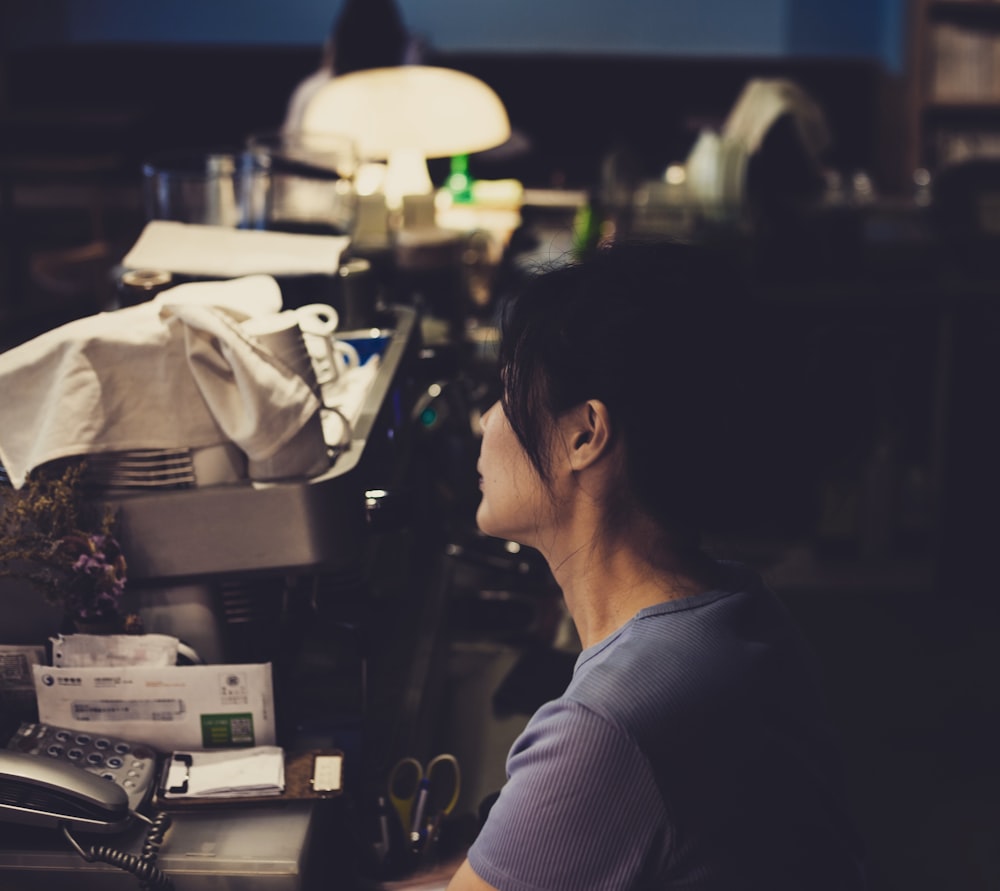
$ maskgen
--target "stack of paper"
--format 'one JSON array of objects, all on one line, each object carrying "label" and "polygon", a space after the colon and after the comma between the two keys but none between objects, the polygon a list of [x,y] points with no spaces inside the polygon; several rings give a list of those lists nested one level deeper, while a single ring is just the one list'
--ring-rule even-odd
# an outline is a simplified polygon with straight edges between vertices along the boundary
[{"label": "stack of paper", "polygon": [[208,752],[200,751],[173,752],[168,764],[163,791],[164,798],[226,798],[253,797],[282,794],[285,786],[283,749],[276,746],[260,746],[256,748]]},{"label": "stack of paper", "polygon": [[335,274],[340,264],[340,256],[350,243],[348,236],[317,235],[261,230],[243,230],[230,227],[153,220],[146,224],[136,243],[123,259],[125,268],[149,268],[196,276],[213,276],[227,278],[257,274],[282,275]]}]

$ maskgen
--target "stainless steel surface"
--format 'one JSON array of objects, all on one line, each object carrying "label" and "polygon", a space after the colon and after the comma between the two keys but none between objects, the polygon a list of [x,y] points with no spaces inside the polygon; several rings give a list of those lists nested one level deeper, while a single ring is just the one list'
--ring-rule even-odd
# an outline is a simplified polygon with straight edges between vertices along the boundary
[{"label": "stainless steel surface", "polygon": [[[254,808],[207,808],[189,813],[175,813],[155,864],[172,880],[175,891],[299,891],[303,888],[313,815],[313,804],[299,801]],[[99,891],[138,888],[137,877],[107,864],[85,862],[58,831],[15,828],[0,839],[0,891],[68,888]],[[140,854],[146,825],[140,823],[118,836],[102,836],[99,843],[134,854]]]}]

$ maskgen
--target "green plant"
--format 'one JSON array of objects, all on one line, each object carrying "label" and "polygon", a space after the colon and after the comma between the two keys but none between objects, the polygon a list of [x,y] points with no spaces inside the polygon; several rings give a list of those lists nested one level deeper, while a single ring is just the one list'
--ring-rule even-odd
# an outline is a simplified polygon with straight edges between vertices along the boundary
[{"label": "green plant", "polygon": [[3,509],[0,515],[0,575],[25,580],[41,591],[50,604],[61,605],[66,615],[85,620],[117,618],[126,582],[126,562],[119,543],[113,533],[115,516],[113,510],[96,508],[84,500],[82,482],[84,463],[69,464],[61,473],[42,470],[33,473],[21,489],[3,491]]}]

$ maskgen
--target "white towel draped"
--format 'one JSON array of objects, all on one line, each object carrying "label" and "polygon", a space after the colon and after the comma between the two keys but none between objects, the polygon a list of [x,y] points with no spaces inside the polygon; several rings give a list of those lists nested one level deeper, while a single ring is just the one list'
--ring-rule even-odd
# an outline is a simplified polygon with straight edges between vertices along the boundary
[{"label": "white towel draped", "polygon": [[155,301],[74,321],[0,354],[0,459],[14,486],[19,488],[33,468],[55,459],[90,453],[158,448],[198,448],[229,441],[236,443],[253,461],[271,458],[320,408],[307,382],[239,330],[238,323],[252,316],[281,310],[281,292],[273,277],[260,275],[225,281],[184,284],[160,294]]}]

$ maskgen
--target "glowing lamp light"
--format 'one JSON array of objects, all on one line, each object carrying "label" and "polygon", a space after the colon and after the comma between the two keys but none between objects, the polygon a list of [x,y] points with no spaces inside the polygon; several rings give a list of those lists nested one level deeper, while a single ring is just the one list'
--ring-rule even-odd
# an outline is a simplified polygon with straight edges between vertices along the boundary
[{"label": "glowing lamp light", "polygon": [[301,129],[308,132],[336,132],[352,137],[365,161],[387,161],[387,167],[383,186],[389,208],[399,208],[403,196],[432,194],[433,186],[427,168],[426,159],[465,155],[495,147],[509,140],[511,130],[507,113],[497,94],[487,84],[464,72],[432,66],[410,65],[358,71],[335,77],[317,91],[305,110]]}]

